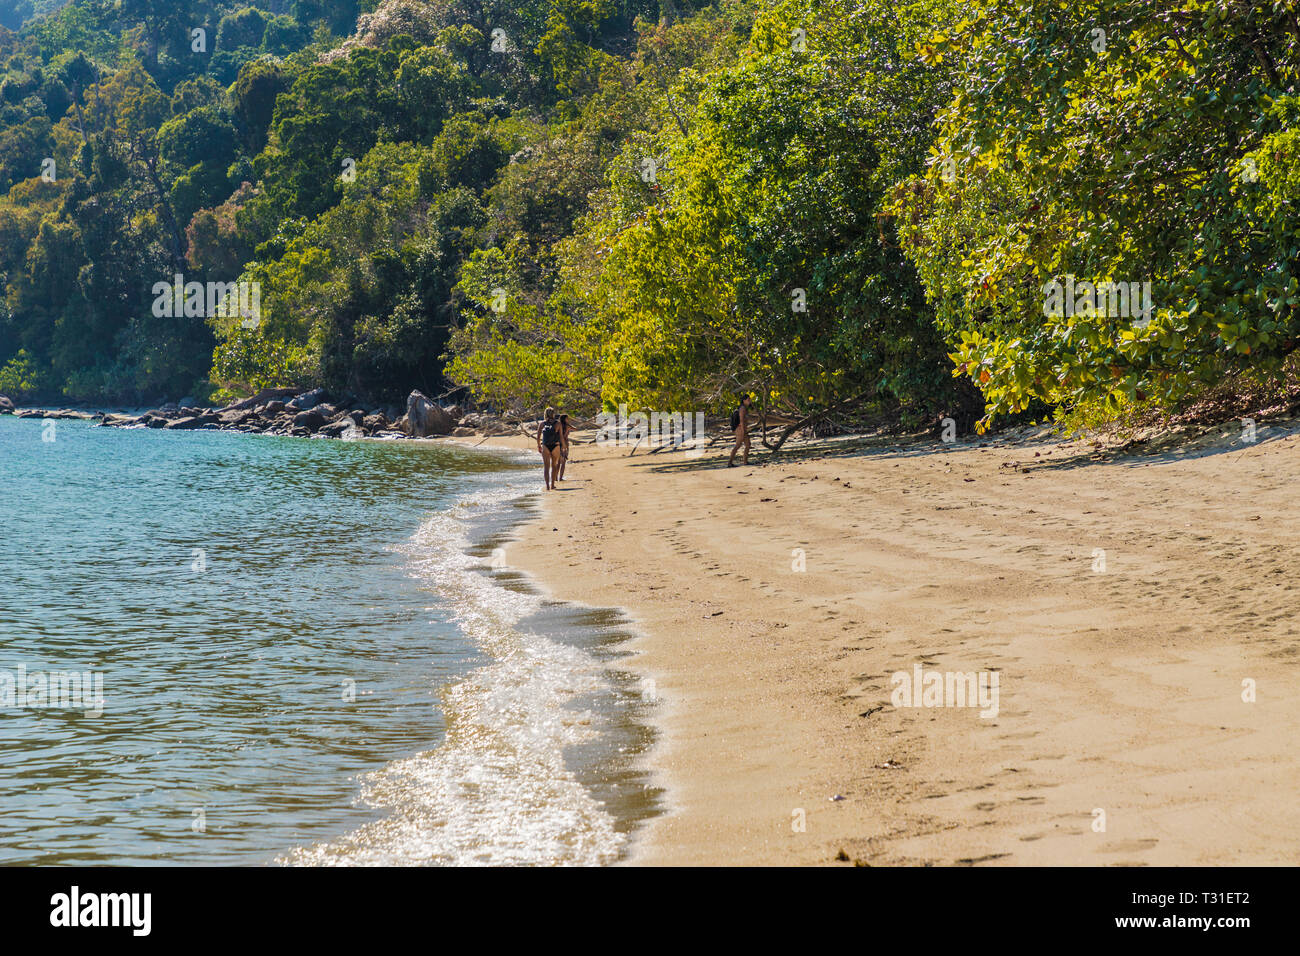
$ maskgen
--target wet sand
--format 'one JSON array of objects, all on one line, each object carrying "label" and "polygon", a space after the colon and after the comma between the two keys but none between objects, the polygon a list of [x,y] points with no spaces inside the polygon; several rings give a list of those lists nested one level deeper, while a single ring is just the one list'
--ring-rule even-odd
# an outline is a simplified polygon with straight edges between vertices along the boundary
[{"label": "wet sand", "polygon": [[[528,572],[557,599],[625,608],[640,633],[624,666],[644,676],[661,734],[646,759],[668,808],[637,835],[630,862],[647,864],[1094,865],[1294,864],[1300,849],[1300,755],[1294,742],[1300,722],[1300,648],[1295,571],[1300,565],[1300,428],[1263,426],[1251,445],[1233,424],[1157,453],[1103,454],[1091,444],[1020,435],[959,444],[826,443],[795,448],[775,459],[756,449],[750,467],[726,469],[724,458],[579,446],[561,491],[544,494],[545,510],[505,552],[509,564]],[[894,707],[891,674],[924,671],[998,673],[1000,708],[993,719],[970,707]],[[1243,702],[1243,681],[1254,681],[1255,702]]]}]

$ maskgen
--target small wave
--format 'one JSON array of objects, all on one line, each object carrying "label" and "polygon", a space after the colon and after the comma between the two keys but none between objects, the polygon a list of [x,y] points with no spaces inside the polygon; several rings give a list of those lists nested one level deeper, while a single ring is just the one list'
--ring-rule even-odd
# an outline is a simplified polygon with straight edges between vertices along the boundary
[{"label": "small wave", "polygon": [[430,516],[406,546],[412,570],[455,610],[455,623],[492,661],[441,693],[447,735],[438,749],[394,762],[363,778],[359,804],[388,810],[386,815],[335,840],[293,850],[277,861],[292,865],[597,865],[617,859],[626,837],[616,829],[616,820],[566,768],[564,749],[592,738],[598,718],[577,703],[613,691],[605,667],[590,654],[520,628],[518,623],[538,609],[537,598],[506,589],[482,572],[482,561],[467,554],[469,523],[519,499],[525,492],[516,481],[509,486],[470,493],[446,510]]}]

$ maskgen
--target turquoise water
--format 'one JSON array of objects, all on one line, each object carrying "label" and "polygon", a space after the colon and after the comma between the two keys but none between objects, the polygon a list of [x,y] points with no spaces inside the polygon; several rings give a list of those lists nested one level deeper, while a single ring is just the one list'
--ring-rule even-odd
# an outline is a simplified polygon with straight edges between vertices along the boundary
[{"label": "turquoise water", "polygon": [[[0,417],[0,489],[4,502],[0,577],[0,863],[333,863],[606,862],[618,854],[626,835],[565,756],[601,731],[590,704],[617,690],[601,655],[520,625],[538,613],[538,599],[496,583],[468,548],[474,525],[495,520],[538,482],[512,457],[427,443],[315,441],[224,433],[110,429]],[[86,693],[57,700],[21,693],[23,674],[86,673]],[[91,689],[102,685],[102,713]]]}]

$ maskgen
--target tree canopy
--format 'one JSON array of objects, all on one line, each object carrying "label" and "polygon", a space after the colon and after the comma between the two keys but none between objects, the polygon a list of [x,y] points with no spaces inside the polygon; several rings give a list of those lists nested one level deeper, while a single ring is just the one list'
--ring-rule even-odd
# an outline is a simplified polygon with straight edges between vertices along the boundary
[{"label": "tree canopy", "polygon": [[[121,0],[19,3],[0,29],[0,383],[17,394],[119,402],[311,384],[392,401],[416,387],[520,413],[555,403],[582,414],[618,407],[721,411],[753,392],[761,409],[807,425],[873,414],[910,424],[1076,413],[1095,421],[1142,408],[1172,409],[1243,373],[1281,385],[1300,337],[1298,16],[1290,0],[910,0],[721,0],[717,3],[586,0]],[[259,317],[158,313],[156,285],[184,282],[257,284]]]}]

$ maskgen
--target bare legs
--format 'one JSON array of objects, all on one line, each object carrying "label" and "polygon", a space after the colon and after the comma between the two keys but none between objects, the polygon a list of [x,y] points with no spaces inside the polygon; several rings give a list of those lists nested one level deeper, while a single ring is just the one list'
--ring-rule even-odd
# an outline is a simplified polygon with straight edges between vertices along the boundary
[{"label": "bare legs", "polygon": [[742,430],[738,428],[736,431],[736,441],[730,454],[728,467],[734,466],[734,461],[737,451],[743,447],[743,465],[748,466],[748,456],[750,448],[750,440],[747,429]]},{"label": "bare legs", "polygon": [[547,490],[554,490],[563,468],[563,461],[560,446],[556,446],[551,450],[542,445],[541,450],[543,461],[544,480]]}]

